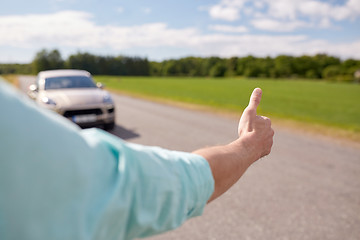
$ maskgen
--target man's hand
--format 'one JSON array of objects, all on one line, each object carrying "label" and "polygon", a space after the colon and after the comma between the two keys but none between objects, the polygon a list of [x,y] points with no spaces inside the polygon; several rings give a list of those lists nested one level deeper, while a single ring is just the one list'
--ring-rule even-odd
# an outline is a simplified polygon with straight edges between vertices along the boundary
[{"label": "man's hand", "polygon": [[249,104],[245,109],[240,119],[238,129],[239,139],[245,146],[254,161],[269,154],[270,153],[273,142],[274,131],[271,127],[271,122],[269,118],[257,115],[257,108],[260,103],[262,94],[262,90],[260,88],[256,88],[252,93]]},{"label": "man's hand", "polygon": [[256,111],[261,99],[262,92],[260,88],[255,88],[251,96],[249,104],[245,109],[241,117],[238,128],[239,138],[231,143],[223,146],[216,146],[197,150],[193,153],[203,156],[209,163],[215,182],[215,188],[214,192],[210,198],[209,202],[221,195],[231,187],[243,174],[251,164],[260,158],[270,153],[273,142],[274,131],[271,127],[271,122],[269,118],[261,116],[258,116]]}]

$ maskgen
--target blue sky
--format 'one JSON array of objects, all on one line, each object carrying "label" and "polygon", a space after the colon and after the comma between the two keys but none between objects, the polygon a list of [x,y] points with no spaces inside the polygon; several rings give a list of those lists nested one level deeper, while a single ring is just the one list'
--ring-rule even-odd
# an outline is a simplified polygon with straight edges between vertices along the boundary
[{"label": "blue sky", "polygon": [[140,0],[125,1],[75,0],[41,0],[25,1],[13,0],[3,2],[0,11],[0,62],[30,62],[38,51],[44,48],[59,50],[64,58],[76,52],[88,52],[99,55],[122,55],[146,57],[157,61],[188,56],[217,56],[224,57],[253,55],[262,57],[283,54],[298,56],[303,54],[312,55],[319,53],[325,53],[343,58],[360,58],[360,0],[237,0],[185,0],[181,1],[169,0],[154,0],[150,1]]}]

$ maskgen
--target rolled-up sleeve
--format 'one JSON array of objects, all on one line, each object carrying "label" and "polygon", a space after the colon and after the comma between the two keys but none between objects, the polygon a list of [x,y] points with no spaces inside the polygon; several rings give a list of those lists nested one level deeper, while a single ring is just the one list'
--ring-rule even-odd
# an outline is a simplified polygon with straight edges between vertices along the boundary
[{"label": "rolled-up sleeve", "polygon": [[0,118],[0,193],[0,239],[130,239],[149,236],[176,228],[189,218],[200,215],[214,188],[214,182],[208,162],[199,155],[128,143],[100,129],[82,130],[73,124],[51,112],[39,109],[31,102],[21,97],[5,84],[0,82],[0,107],[2,111]]},{"label": "rolled-up sleeve", "polygon": [[[113,181],[114,187],[111,202],[106,210],[102,213],[104,218],[110,217],[112,224],[118,224],[117,228],[126,234],[126,238],[144,237],[163,232],[177,227],[187,219],[201,214],[206,203],[213,191],[213,181],[210,168],[206,160],[197,155],[183,152],[171,151],[156,147],[148,147],[135,144],[126,143],[98,129],[92,129],[81,132],[89,144],[97,149],[103,149],[95,146],[98,145],[105,145],[106,150],[112,153],[115,162],[114,177]],[[112,220],[111,216],[116,216]]]}]

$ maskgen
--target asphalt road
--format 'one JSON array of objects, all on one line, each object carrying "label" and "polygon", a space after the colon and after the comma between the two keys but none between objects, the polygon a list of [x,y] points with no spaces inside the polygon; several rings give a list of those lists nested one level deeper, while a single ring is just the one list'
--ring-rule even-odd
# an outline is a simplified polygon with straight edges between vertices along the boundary
[{"label": "asphalt road", "polygon": [[[316,136],[291,131],[277,126],[272,153],[251,166],[242,178],[224,195],[207,206],[202,217],[192,219],[176,230],[150,238],[151,240],[186,239],[192,240],[215,239],[263,239],[270,240],[289,239],[293,240],[316,239],[337,239],[360,240],[360,149],[346,144]],[[117,124],[112,133],[128,141],[148,145],[155,145],[176,150],[191,151],[201,147],[217,144],[225,144],[236,138],[237,120],[213,114],[195,111],[118,95],[113,95],[116,104]],[[22,77],[19,85],[24,88],[34,79]]]}]

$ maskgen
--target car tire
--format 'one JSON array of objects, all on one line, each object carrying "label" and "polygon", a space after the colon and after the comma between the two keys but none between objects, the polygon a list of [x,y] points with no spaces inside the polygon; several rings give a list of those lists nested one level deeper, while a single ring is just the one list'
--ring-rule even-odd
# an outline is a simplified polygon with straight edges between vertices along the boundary
[{"label": "car tire", "polygon": [[114,129],[115,125],[115,122],[111,122],[111,123],[104,124],[104,129],[109,131],[110,130]]}]

